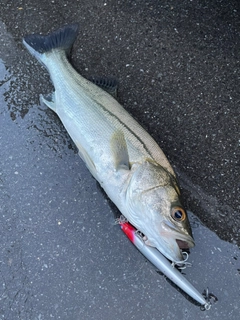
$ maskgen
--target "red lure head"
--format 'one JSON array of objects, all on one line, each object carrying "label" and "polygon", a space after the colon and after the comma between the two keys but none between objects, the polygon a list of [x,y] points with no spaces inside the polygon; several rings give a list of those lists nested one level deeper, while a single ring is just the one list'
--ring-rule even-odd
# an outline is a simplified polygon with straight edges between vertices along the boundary
[{"label": "red lure head", "polygon": [[120,223],[122,231],[123,231],[130,240],[130,241],[134,243],[136,229],[130,224],[127,222],[122,222],[124,223]]}]

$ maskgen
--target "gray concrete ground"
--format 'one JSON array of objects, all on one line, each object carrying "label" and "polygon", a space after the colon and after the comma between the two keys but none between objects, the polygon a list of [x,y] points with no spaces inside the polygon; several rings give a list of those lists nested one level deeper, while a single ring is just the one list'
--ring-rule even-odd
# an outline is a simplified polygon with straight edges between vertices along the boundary
[{"label": "gray concrete ground", "polygon": [[[1,319],[173,319],[180,315],[180,319],[238,319],[239,311],[239,243],[240,218],[239,211],[239,107],[240,95],[239,82],[240,42],[239,38],[240,24],[239,15],[240,5],[238,1],[122,1],[29,1],[0,1],[0,162],[1,264],[0,313]],[[119,100],[159,143],[177,172],[187,208],[194,212],[215,235],[199,223],[194,232],[197,244],[189,257],[195,265],[185,274],[200,291],[208,286],[219,300],[208,313],[201,311],[167,282],[130,244],[114,223],[114,208],[84,166],[77,154],[74,146],[57,117],[45,107],[39,105],[39,94],[50,92],[52,87],[46,70],[37,63],[22,46],[22,36],[31,33],[46,33],[70,22],[80,22],[80,33],[73,49],[72,62],[82,75],[111,75],[120,80]],[[217,236],[229,242],[220,241]]]}]

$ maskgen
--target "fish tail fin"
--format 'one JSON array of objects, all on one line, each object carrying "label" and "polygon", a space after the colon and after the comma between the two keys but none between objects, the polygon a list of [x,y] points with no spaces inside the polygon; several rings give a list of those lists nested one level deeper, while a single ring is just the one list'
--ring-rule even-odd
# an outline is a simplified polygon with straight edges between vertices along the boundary
[{"label": "fish tail fin", "polygon": [[65,51],[67,53],[71,48],[76,38],[78,31],[79,27],[77,23],[76,24],[72,24],[64,26],[61,28],[49,34],[44,36],[39,34],[26,35],[23,39],[23,43],[31,54],[37,58],[40,62],[44,63],[44,59],[45,53],[50,52],[57,49]]}]

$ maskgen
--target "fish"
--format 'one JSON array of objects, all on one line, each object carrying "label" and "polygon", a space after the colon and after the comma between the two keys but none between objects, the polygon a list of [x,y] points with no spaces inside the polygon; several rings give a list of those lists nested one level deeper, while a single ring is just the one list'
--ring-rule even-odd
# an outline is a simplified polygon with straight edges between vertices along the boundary
[{"label": "fish", "polygon": [[80,75],[69,62],[68,55],[77,36],[79,28],[78,24],[71,24],[62,27],[46,35],[34,34],[27,35],[23,39],[23,43],[28,50],[49,72],[55,91],[45,95],[40,95],[40,101],[54,111],[58,116],[78,149],[79,154],[91,173],[123,215],[134,227],[145,235],[145,244],[157,249],[168,259],[176,263],[184,260],[182,249],[191,249],[195,245],[187,213],[182,204],[180,191],[175,172],[158,144],[144,128],[132,117],[114,97],[105,90],[98,85]]}]

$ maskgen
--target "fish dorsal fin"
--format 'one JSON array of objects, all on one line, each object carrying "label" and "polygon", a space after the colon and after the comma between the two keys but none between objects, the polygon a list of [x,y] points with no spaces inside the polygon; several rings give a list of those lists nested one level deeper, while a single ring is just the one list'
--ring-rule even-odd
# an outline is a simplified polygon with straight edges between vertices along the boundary
[{"label": "fish dorsal fin", "polygon": [[114,77],[106,77],[93,76],[88,78],[89,82],[90,81],[101,88],[107,92],[115,98],[117,98],[118,82]]},{"label": "fish dorsal fin", "polygon": [[114,161],[114,165],[116,170],[123,169],[129,170],[130,168],[129,158],[126,141],[123,132],[120,130],[118,130],[113,133],[113,134],[110,141],[111,147],[111,151]]}]

